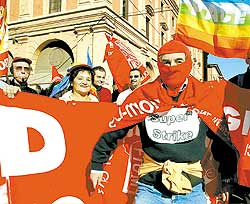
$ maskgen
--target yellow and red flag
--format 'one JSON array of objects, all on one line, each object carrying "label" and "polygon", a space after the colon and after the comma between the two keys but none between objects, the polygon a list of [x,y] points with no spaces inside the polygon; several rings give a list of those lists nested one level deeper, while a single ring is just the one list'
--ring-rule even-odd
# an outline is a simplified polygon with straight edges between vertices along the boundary
[{"label": "yellow and red flag", "polygon": [[197,48],[214,55],[226,58],[246,58],[248,50],[250,46],[250,0],[236,0],[232,1],[228,0],[181,0],[179,14],[177,22],[176,39],[181,41],[190,46]]}]

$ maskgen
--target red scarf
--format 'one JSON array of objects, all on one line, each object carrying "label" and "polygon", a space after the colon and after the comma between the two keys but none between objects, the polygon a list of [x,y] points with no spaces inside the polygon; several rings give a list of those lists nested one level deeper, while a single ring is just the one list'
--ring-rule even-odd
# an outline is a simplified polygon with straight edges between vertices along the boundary
[{"label": "red scarf", "polygon": [[[239,100],[249,100],[249,91],[242,89],[242,93],[241,97],[238,97],[238,103],[234,96],[239,88],[224,80],[216,81],[211,81],[202,83],[193,77],[188,77],[188,82],[187,86],[180,95],[178,102],[173,101],[162,84],[159,78],[152,82],[138,88],[131,94],[127,98],[119,108],[117,114],[109,124],[107,131],[123,128],[143,121],[147,115],[157,112],[161,112],[169,110],[174,106],[178,107],[183,106],[196,111],[201,119],[207,124],[210,129],[224,140],[229,140],[229,134],[226,121],[224,117],[224,106],[230,105],[234,103],[236,108],[240,107],[243,103],[239,103]],[[249,172],[250,168],[248,165],[250,161],[250,157],[245,156],[246,147],[249,147],[248,155],[250,152],[250,144],[249,131],[247,136],[243,138],[242,137],[240,130],[230,132],[232,141],[235,147],[236,147],[240,154],[238,169],[239,182],[243,185],[250,186],[250,181],[244,172]],[[244,102],[245,106],[240,109],[236,109],[240,112],[241,119],[244,120],[244,111],[249,109],[249,102]]]},{"label": "red scarf", "polygon": [[188,82],[187,86],[180,95],[177,102],[173,101],[162,84],[159,78],[152,82],[138,88],[127,98],[119,109],[118,115],[109,124],[111,128],[119,129],[141,121],[149,114],[156,112],[160,112],[165,111],[170,109],[174,106],[178,107],[183,106],[188,107],[197,111],[199,115],[215,133],[219,129],[220,121],[219,121],[223,116],[223,108],[224,88],[227,82],[223,81],[217,82],[217,81],[202,83],[194,78],[190,76],[188,78]]}]

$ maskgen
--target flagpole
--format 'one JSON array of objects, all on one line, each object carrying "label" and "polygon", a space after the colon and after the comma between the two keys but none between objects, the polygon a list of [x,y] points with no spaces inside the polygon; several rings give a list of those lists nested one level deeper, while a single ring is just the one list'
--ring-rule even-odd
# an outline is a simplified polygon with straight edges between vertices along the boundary
[{"label": "flagpole", "polygon": [[10,81],[7,73],[6,78],[6,82],[9,86],[10,85]]},{"label": "flagpole", "polygon": [[93,56],[94,42],[94,31],[92,26],[90,26],[90,33],[92,33],[92,46],[91,44],[92,48],[91,53],[92,65],[94,65]]},{"label": "flagpole", "polygon": [[8,204],[12,204],[11,194],[10,185],[10,181],[9,177],[10,176],[6,177],[6,186],[7,190]]}]

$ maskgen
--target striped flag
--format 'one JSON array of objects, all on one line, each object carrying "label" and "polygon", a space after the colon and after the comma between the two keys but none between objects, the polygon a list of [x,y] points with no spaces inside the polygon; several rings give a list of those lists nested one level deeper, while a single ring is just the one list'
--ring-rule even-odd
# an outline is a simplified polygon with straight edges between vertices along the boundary
[{"label": "striped flag", "polygon": [[246,58],[247,52],[250,46],[250,0],[185,0],[180,0],[180,9],[177,23],[177,27],[175,39],[179,40],[190,46],[195,47],[209,53],[220,57],[229,58]]}]

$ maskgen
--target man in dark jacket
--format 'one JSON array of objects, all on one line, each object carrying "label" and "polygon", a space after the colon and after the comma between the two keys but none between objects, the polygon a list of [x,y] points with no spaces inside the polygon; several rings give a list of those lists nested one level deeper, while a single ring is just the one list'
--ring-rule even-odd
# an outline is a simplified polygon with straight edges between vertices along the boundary
[{"label": "man in dark jacket", "polygon": [[[230,194],[229,199],[229,204],[250,204],[250,188],[245,186],[239,185],[235,180],[233,177],[236,175],[237,171],[237,156],[230,148],[226,148],[222,141],[218,141],[214,144],[213,149],[214,147],[215,151],[220,151],[224,153],[222,154],[218,154],[216,158],[215,159],[219,161],[221,165],[220,164],[219,170],[220,172],[224,172],[222,175],[222,183],[223,181],[223,177],[227,177],[231,174],[231,179],[225,179],[224,182],[228,183],[227,187],[229,188],[225,190],[227,190]],[[240,74],[236,75],[229,79],[229,81],[237,85],[242,88],[249,89],[250,89],[250,48],[249,50],[246,59],[247,69],[245,73]],[[216,139],[219,140],[219,138]]]},{"label": "man in dark jacket", "polygon": [[93,84],[96,89],[97,93],[97,96],[100,102],[111,102],[112,100],[112,96],[110,90],[107,88],[103,87],[105,81],[106,73],[105,69],[104,68],[100,66],[97,66],[93,68],[94,76],[94,80]]},{"label": "man in dark jacket", "polygon": [[[144,120],[138,123],[143,151],[144,152],[143,161],[138,171],[139,178],[137,183],[138,189],[135,198],[135,204],[164,204],[168,203],[175,204],[191,204],[189,203],[204,204],[208,202],[203,187],[204,183],[202,175],[202,167],[200,161],[203,157],[205,150],[205,139],[209,129],[200,116],[194,110],[188,109],[189,105],[185,97],[194,96],[193,91],[190,87],[197,81],[189,76],[192,66],[191,54],[189,50],[183,43],[173,40],[160,47],[158,54],[158,60],[157,62],[160,74],[160,77],[153,82],[142,86],[143,94],[152,86],[156,86],[159,88],[153,90],[163,102],[165,106],[169,104],[169,109],[158,111],[157,113],[146,116]],[[118,140],[124,138],[127,133],[132,126],[126,128],[120,129],[103,134],[95,146],[92,154],[90,178],[94,188],[101,183],[104,170],[102,165],[107,162],[111,153],[117,146]],[[169,122],[171,117],[173,122]]]},{"label": "man in dark jacket", "polygon": [[250,64],[249,66],[250,62],[250,55],[249,58],[246,59],[246,62],[248,65],[246,72],[241,74],[236,75],[229,79],[229,81],[237,85],[242,88],[250,89]]}]

